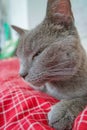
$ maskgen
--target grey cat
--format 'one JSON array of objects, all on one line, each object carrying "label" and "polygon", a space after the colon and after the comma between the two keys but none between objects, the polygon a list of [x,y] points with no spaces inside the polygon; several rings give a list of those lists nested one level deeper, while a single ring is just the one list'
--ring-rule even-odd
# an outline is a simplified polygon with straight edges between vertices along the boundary
[{"label": "grey cat", "polygon": [[83,110],[87,103],[87,58],[86,53],[82,46],[80,42],[79,36],[74,24],[74,18],[72,13],[70,1],[68,0],[48,0],[47,11],[46,16],[42,23],[39,25],[34,29],[30,31],[22,29],[18,27],[14,26],[13,27],[20,35],[20,42],[17,49],[17,55],[20,61],[20,70],[19,74],[28,82],[32,84],[31,87],[35,88],[36,89],[45,91],[56,98],[61,100],[60,102],[53,106],[51,110],[48,114],[48,121],[50,125],[58,130],[71,130],[72,128],[73,122],[77,115]]}]

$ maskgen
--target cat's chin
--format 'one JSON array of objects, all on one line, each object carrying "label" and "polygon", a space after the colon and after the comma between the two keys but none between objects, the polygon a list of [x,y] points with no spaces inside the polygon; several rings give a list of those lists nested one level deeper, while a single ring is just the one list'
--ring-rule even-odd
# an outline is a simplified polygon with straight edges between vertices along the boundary
[{"label": "cat's chin", "polygon": [[39,83],[37,84],[38,83],[34,83],[34,84],[29,81],[28,82],[28,78],[24,78],[24,79],[32,88],[37,89],[41,88],[43,85]]},{"label": "cat's chin", "polygon": [[33,80],[29,77],[27,75],[24,80],[33,86],[33,89],[35,85],[35,88],[41,88],[43,85],[44,87],[45,81],[38,78],[37,80]]}]

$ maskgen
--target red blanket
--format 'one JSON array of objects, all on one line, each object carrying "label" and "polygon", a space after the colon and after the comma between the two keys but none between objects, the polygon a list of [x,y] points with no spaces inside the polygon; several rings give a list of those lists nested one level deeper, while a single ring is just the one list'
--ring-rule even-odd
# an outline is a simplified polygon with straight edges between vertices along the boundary
[{"label": "red blanket", "polygon": [[[14,58],[13,59],[5,60],[0,61],[0,130],[55,130],[48,125],[47,114],[50,110],[52,105],[53,105],[59,101],[50,96],[44,93],[34,90],[18,75],[19,65],[18,59]],[[87,108],[85,108],[85,109],[77,118],[74,123],[73,130],[87,130]]]}]

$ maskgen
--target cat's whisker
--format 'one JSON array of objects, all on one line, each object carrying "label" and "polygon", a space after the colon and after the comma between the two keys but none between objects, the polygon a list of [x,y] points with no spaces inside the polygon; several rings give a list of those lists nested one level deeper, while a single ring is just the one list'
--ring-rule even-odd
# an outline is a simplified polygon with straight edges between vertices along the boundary
[{"label": "cat's whisker", "polygon": [[56,65],[54,65],[48,68],[48,69],[52,69],[56,67],[56,68],[64,66],[70,64],[70,61],[67,61],[60,63]]},{"label": "cat's whisker", "polygon": [[40,73],[36,76],[33,76],[29,79],[33,81],[37,80],[41,79],[40,80],[45,78],[45,80],[49,80],[49,77],[54,76],[72,76],[73,74],[73,69],[71,68],[66,68],[62,69],[57,69],[53,71],[54,70],[47,71],[49,72],[45,71]]},{"label": "cat's whisker", "polygon": [[65,71],[69,71],[74,69],[72,68],[64,68],[56,69],[58,68],[54,69],[56,68],[53,69],[48,71],[49,72],[53,71],[52,72]]}]

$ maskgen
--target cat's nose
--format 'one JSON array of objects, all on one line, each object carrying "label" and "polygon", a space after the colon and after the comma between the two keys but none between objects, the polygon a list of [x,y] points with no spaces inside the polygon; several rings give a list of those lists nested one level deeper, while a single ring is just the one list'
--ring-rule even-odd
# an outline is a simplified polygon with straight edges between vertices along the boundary
[{"label": "cat's nose", "polygon": [[24,78],[29,74],[27,73],[20,73],[19,71],[19,75]]}]

